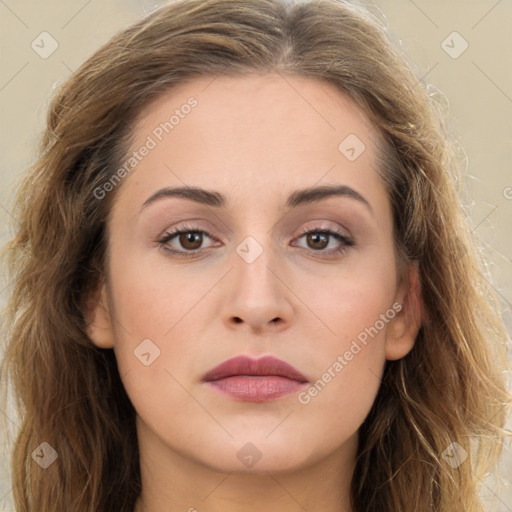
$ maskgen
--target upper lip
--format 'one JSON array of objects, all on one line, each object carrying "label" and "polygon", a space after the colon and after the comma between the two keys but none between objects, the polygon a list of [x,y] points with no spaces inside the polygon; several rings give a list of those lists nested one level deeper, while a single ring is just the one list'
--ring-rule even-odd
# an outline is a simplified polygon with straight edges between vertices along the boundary
[{"label": "upper lip", "polygon": [[202,379],[204,381],[213,381],[228,377],[244,375],[255,376],[279,376],[284,377],[301,382],[308,382],[305,376],[300,373],[297,369],[284,361],[272,356],[264,356],[258,359],[254,359],[244,355],[241,355],[228,359],[205,374]]}]

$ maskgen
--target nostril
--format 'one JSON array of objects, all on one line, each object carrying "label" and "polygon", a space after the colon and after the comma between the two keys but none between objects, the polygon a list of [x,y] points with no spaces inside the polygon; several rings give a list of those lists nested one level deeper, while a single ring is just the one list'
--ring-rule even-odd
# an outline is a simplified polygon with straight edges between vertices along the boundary
[{"label": "nostril", "polygon": [[234,319],[236,323],[240,323],[244,321],[240,318],[238,317],[236,317],[234,318]]}]

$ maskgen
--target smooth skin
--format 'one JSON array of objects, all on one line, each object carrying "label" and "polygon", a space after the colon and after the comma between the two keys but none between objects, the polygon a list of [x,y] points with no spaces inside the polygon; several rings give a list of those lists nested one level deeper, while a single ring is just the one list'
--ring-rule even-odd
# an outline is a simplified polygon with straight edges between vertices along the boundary
[{"label": "smooth skin", "polygon": [[[109,255],[107,277],[89,303],[89,336],[98,347],[114,349],[124,386],[136,410],[143,490],[135,512],[203,511],[214,512],[295,512],[301,511],[350,512],[349,488],[357,450],[358,430],[374,403],[386,360],[402,359],[412,348],[421,322],[421,299],[416,266],[409,264],[409,281],[398,282],[391,206],[377,168],[378,133],[354,102],[331,85],[312,78],[274,74],[233,77],[200,77],[175,87],[150,105],[134,127],[133,152],[145,144],[156,128],[193,96],[198,104],[152,148],[120,185],[108,224]],[[242,353],[254,357],[271,354],[295,366],[313,385],[360,335],[396,303],[403,307],[307,404],[300,403],[297,392],[268,402],[244,402],[220,393],[200,381],[205,373],[227,359]],[[332,195],[287,208],[287,198],[296,190],[335,185],[349,187],[360,195]],[[224,195],[224,206],[207,205],[185,197],[164,195],[147,202],[159,190],[176,187],[196,187]],[[341,142],[353,133],[366,147],[353,162],[338,148]],[[149,348],[151,364],[145,365],[134,353],[144,339]],[[247,250],[263,250],[250,264],[236,250],[241,245]],[[260,459],[250,467],[237,454],[248,451]],[[324,229],[340,232],[344,239],[315,232]],[[188,235],[168,236],[176,229],[188,229]]]}]

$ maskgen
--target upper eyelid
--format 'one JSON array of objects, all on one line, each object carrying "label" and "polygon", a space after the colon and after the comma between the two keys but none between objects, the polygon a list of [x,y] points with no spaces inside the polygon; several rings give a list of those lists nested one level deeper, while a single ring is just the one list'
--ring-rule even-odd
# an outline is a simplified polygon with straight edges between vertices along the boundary
[{"label": "upper eyelid", "polygon": [[[163,231],[165,232],[158,238],[162,238],[169,234],[176,235],[185,232],[198,232],[203,233],[207,235],[211,238],[215,238],[211,231],[215,231],[208,228],[203,228],[197,225],[189,225],[185,224],[185,225]],[[301,229],[297,236],[301,236],[311,231],[328,231],[335,232],[348,238],[351,238],[351,234],[342,232],[347,230],[338,226],[335,227],[331,226],[312,226]]]}]

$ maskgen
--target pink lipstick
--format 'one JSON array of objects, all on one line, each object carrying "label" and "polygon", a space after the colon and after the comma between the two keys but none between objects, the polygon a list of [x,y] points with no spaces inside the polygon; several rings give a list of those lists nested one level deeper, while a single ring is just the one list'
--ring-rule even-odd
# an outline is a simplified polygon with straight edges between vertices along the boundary
[{"label": "pink lipstick", "polygon": [[272,356],[264,356],[258,359],[253,359],[247,356],[240,355],[223,362],[203,376],[202,381],[217,391],[228,395],[238,400],[254,402],[263,402],[272,400],[298,391],[309,382],[297,369],[285,362]]}]

